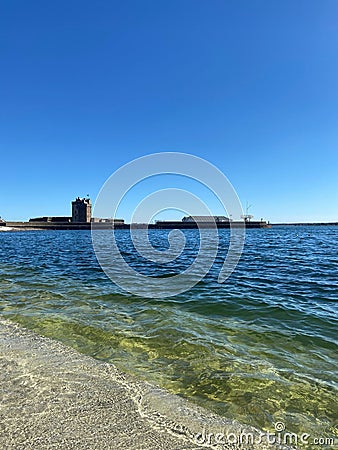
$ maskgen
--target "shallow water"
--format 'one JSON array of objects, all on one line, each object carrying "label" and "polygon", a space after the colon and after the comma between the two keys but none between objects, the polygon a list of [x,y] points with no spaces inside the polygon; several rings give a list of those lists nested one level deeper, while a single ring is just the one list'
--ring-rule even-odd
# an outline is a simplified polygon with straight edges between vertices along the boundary
[{"label": "shallow water", "polygon": [[50,448],[102,449],[147,450],[197,450],[201,448],[219,450],[290,450],[286,436],[274,442],[259,430],[222,417],[153,385],[121,372],[113,365],[79,353],[57,341],[40,336],[10,321],[0,317],[0,373],[1,395],[0,418],[1,428],[0,447],[14,450],[32,448],[36,450]]},{"label": "shallow water", "polygon": [[[228,240],[228,230],[221,230],[221,247],[218,258],[206,278],[188,292],[168,299],[153,300],[125,294],[106,277],[97,262],[91,244],[90,231],[48,231],[1,233],[0,238],[0,260],[1,314],[42,334],[59,340],[98,359],[115,363],[121,369],[158,384],[224,416],[268,430],[272,429],[275,422],[282,421],[289,432],[308,433],[314,436],[329,436],[337,434],[337,367],[338,227],[281,227],[247,231],[245,249],[237,269],[223,285],[216,282]],[[165,265],[150,263],[136,255],[131,245],[128,231],[118,230],[117,239],[126,259],[143,273],[155,276],[164,276],[181,271],[193,260],[199,243],[195,229],[186,231],[187,247],[175,263]],[[154,230],[150,237],[158,248],[167,247],[167,231]]]}]

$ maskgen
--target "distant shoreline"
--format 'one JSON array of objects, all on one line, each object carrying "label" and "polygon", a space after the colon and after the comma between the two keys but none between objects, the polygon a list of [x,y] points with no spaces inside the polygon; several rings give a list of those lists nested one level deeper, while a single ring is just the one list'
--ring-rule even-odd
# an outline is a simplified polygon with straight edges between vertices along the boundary
[{"label": "distant shoreline", "polygon": [[254,221],[210,222],[197,222],[193,221],[189,222],[175,221],[159,221],[150,224],[144,223],[134,223],[130,224],[124,223],[102,222],[44,222],[40,221],[20,222],[16,222],[6,221],[8,222],[3,222],[1,228],[8,227],[16,229],[22,229],[29,230],[33,229],[68,230],[105,230],[114,229],[118,230],[141,229],[153,229],[157,230],[164,229],[187,229],[210,228],[216,227],[221,229],[238,228],[267,228],[272,226],[264,221]]},{"label": "distant shoreline", "polygon": [[302,222],[298,223],[277,223],[271,225],[273,226],[315,226],[337,226],[338,224],[338,222]]},{"label": "distant shoreline", "polygon": [[[127,230],[131,228],[131,224],[125,224],[113,225],[105,223],[51,223],[17,222],[5,222],[0,224],[0,232],[21,231],[68,230],[91,230],[92,228],[95,230],[105,230],[114,229],[118,230],[123,229]],[[240,228],[251,229],[259,229],[286,226],[338,226],[338,222],[308,222],[286,223],[269,223],[256,221],[254,222],[232,222],[231,227],[229,223],[217,227],[220,229]],[[158,230],[169,229],[198,229],[197,223],[193,223],[188,225],[180,222],[168,221],[168,223],[162,222],[159,224],[132,224],[132,228],[146,229],[146,228]],[[214,227],[207,224],[201,224],[201,228],[212,228]]]}]

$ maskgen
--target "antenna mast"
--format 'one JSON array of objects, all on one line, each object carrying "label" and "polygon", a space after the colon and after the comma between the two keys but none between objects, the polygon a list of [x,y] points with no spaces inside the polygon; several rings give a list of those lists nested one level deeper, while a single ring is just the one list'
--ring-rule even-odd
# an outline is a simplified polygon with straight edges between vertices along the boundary
[{"label": "antenna mast", "polygon": [[252,205],[251,204],[249,205],[247,201],[246,204],[246,213],[240,217],[243,219],[244,219],[245,222],[250,222],[250,221],[254,216],[250,214],[248,214],[249,210],[250,209]]}]

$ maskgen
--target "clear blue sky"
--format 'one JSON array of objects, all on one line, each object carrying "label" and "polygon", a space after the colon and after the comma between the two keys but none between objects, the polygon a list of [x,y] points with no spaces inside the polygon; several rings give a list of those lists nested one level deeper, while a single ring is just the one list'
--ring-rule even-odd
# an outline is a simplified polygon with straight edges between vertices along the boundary
[{"label": "clear blue sky", "polygon": [[169,151],[187,152],[207,159],[223,171],[235,187],[242,202],[252,204],[250,213],[273,221],[338,221],[338,2],[334,0],[231,0],[135,0],[117,1],[57,0],[13,0],[1,2],[0,9],[0,150],[1,158],[0,215],[7,219],[18,220],[41,215],[70,215],[70,200],[89,193],[93,201],[107,177],[120,166],[137,157],[154,152]]}]

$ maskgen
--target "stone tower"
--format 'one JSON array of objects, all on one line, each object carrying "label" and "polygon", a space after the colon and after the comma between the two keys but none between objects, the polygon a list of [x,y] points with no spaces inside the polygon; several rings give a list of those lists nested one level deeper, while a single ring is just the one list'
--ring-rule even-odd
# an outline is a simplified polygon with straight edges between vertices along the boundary
[{"label": "stone tower", "polygon": [[91,222],[91,218],[92,210],[91,199],[87,198],[80,199],[80,197],[77,197],[75,201],[72,202],[72,222]]}]

